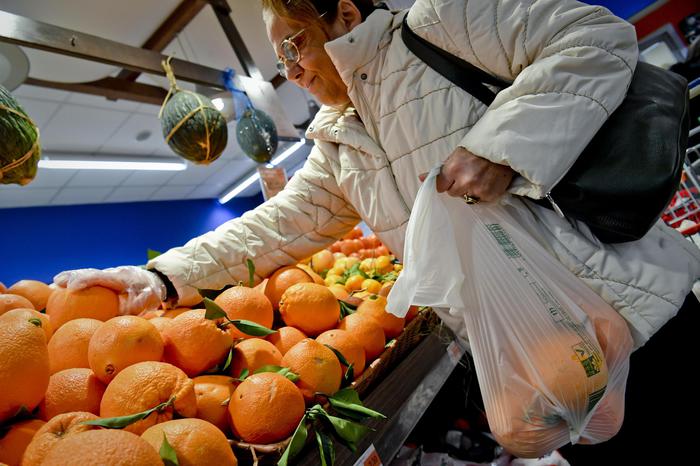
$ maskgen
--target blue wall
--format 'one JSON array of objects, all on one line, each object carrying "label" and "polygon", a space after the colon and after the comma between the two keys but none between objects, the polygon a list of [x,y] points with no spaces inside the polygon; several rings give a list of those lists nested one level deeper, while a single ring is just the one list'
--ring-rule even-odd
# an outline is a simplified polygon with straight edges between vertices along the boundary
[{"label": "blue wall", "polygon": [[624,19],[628,19],[645,8],[657,1],[658,0],[582,0],[587,3],[605,6],[616,15]]},{"label": "blue wall", "polygon": [[237,217],[263,202],[262,195],[254,197],[235,199],[223,206],[215,199],[43,207],[0,209],[0,281],[8,286],[20,279],[35,279],[50,283],[55,274],[64,270],[87,267],[102,268],[127,264],[145,264],[147,259],[146,252],[148,248],[161,251],[183,244],[193,237],[211,230],[229,219]]}]

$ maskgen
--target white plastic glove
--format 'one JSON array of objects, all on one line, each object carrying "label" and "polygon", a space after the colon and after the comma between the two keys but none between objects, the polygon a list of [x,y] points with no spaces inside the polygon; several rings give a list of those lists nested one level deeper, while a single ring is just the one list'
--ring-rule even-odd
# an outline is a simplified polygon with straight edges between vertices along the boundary
[{"label": "white plastic glove", "polygon": [[73,290],[78,290],[94,286],[101,286],[113,290],[119,295],[120,305],[120,314],[125,315],[136,315],[144,311],[157,309],[166,298],[166,287],[162,280],[154,273],[137,266],[122,266],[114,268],[98,269],[89,268],[65,271],[58,274],[54,277],[54,284]]}]

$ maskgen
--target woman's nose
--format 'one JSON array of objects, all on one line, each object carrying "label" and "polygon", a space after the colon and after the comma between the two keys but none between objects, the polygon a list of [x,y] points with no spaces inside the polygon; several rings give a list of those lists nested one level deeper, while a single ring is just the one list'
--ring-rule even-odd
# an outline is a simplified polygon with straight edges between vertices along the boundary
[{"label": "woman's nose", "polygon": [[301,77],[303,73],[303,69],[298,62],[289,66],[285,65],[287,79],[296,83]]}]

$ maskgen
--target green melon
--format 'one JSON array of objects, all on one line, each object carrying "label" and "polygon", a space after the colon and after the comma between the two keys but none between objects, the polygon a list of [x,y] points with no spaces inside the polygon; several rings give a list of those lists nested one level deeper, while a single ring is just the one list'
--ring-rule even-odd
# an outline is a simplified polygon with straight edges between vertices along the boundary
[{"label": "green melon", "polygon": [[264,112],[260,110],[252,108],[248,108],[238,122],[236,128],[237,140],[244,153],[258,163],[265,163],[269,162],[276,151],[278,146],[278,137],[275,124],[269,116]]},{"label": "green melon", "polygon": [[197,164],[209,164],[220,156],[227,144],[227,128],[225,119],[208,98],[200,94],[188,91],[177,91],[164,107],[161,117],[161,124],[163,135],[171,149],[180,156]]},{"label": "green melon", "polygon": [[25,185],[32,181],[36,175],[38,162],[40,157],[39,133],[38,129],[18,103],[4,87],[0,85],[0,184],[16,184]]}]

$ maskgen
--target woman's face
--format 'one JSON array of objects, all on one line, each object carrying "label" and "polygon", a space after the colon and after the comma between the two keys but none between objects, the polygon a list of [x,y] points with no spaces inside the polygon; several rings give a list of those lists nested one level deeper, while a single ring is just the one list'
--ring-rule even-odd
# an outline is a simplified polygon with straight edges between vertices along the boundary
[{"label": "woman's face", "polygon": [[264,15],[268,37],[279,59],[283,56],[280,46],[282,41],[302,31],[292,39],[300,53],[300,60],[297,64],[287,63],[287,79],[300,87],[306,89],[323,104],[334,106],[341,106],[347,104],[349,100],[347,89],[330,58],[323,47],[325,43],[345,33],[340,27],[324,24],[322,18],[311,24],[277,16],[267,10]]}]

